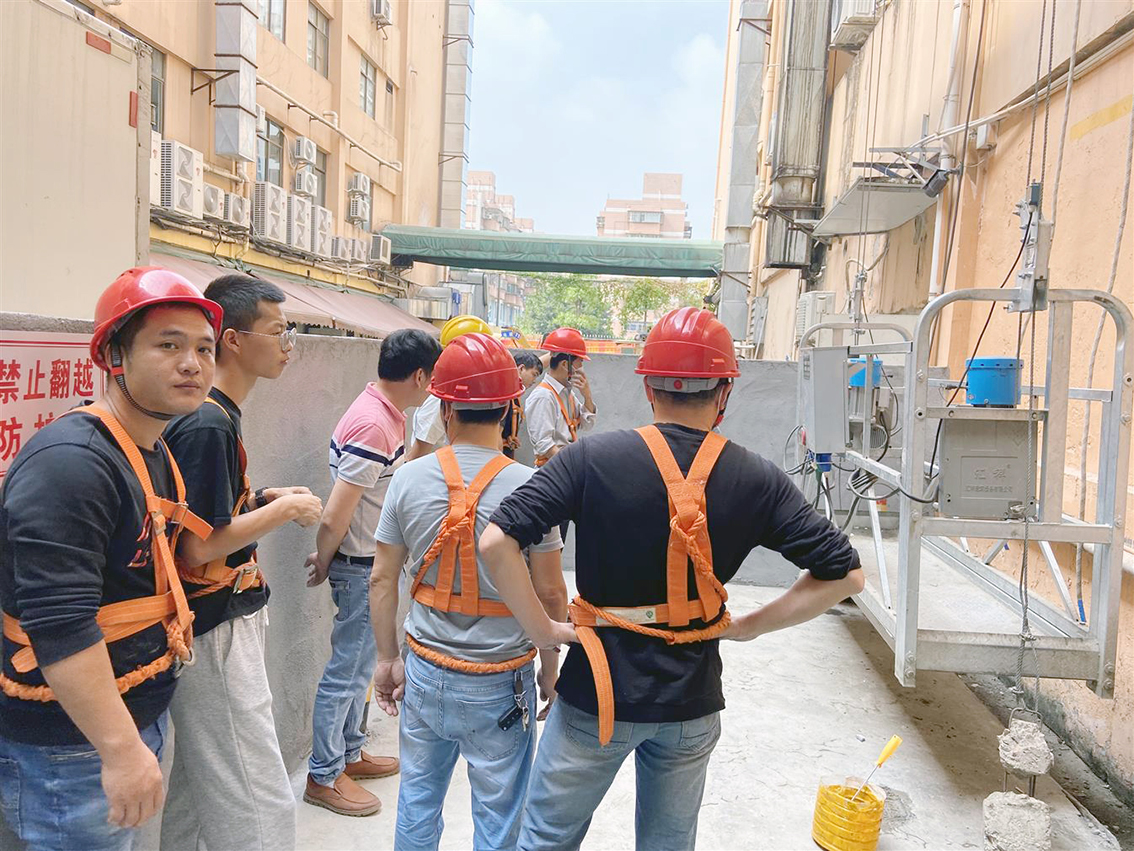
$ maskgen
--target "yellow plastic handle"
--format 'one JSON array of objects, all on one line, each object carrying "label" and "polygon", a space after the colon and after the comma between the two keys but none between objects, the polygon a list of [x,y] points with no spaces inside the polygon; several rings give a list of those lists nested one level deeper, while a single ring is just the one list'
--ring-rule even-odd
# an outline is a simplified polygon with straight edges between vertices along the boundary
[{"label": "yellow plastic handle", "polygon": [[901,743],[902,739],[895,734],[889,741],[882,751],[875,765],[880,766],[889,759]]}]

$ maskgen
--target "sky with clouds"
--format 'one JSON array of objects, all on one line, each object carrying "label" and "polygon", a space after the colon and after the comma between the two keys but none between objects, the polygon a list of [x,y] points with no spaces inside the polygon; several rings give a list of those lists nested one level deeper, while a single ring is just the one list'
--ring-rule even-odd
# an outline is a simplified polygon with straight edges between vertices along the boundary
[{"label": "sky with clouds", "polygon": [[723,0],[476,0],[473,36],[469,169],[495,171],[498,193],[515,195],[517,216],[534,218],[537,230],[547,233],[595,235],[595,218],[608,197],[641,197],[642,172],[680,172],[695,238],[706,239],[710,234],[722,100],[729,1]]}]

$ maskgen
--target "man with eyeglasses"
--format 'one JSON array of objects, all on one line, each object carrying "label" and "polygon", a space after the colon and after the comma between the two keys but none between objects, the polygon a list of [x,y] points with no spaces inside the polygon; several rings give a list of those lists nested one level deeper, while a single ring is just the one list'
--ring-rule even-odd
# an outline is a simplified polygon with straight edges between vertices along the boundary
[{"label": "man with eyeglasses", "polygon": [[186,849],[294,849],[296,805],[276,735],[264,658],[269,589],[256,561],[256,539],[291,521],[306,527],[318,522],[323,503],[305,487],[262,488],[252,492],[246,475],[247,459],[241,436],[241,406],[259,379],[277,379],[285,367],[296,338],[281,307],[286,295],[276,285],[237,273],[215,279],[205,293],[224,308],[224,323],[217,347],[215,380],[206,402],[195,412],[172,421],[164,436],[178,464],[186,471],[187,499],[191,509],[215,528],[206,541],[191,535],[180,536],[177,567],[194,613],[194,664],[183,671],[171,707],[176,739],[169,795],[163,815],[161,846],[166,851]]}]

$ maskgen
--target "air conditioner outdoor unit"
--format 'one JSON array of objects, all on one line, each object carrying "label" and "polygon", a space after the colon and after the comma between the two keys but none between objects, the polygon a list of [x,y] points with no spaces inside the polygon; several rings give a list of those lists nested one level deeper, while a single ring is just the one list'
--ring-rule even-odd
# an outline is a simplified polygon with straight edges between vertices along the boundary
[{"label": "air conditioner outdoor unit", "polygon": [[253,205],[253,233],[260,238],[280,243],[287,243],[287,193],[280,187],[272,183],[260,181],[255,183]]},{"label": "air conditioner outdoor unit", "polygon": [[[825,320],[828,315],[834,313],[836,294],[832,291],[810,291],[800,295],[797,304],[795,336],[795,341],[798,343],[807,329]],[[813,339],[810,344],[815,345]]]},{"label": "air conditioner outdoor unit", "polygon": [[365,241],[361,239],[352,239],[351,242],[352,255],[351,259],[355,262],[362,263],[368,262],[368,249],[369,247]]},{"label": "air conditioner outdoor unit", "polygon": [[298,163],[313,165],[316,159],[317,149],[314,141],[306,137],[299,136],[294,140],[293,151],[294,160]]},{"label": "air conditioner outdoor unit", "polygon": [[351,196],[349,200],[349,205],[347,217],[348,222],[364,227],[369,227],[370,223],[370,202],[368,198],[357,196]]},{"label": "air conditioner outdoor unit", "polygon": [[233,193],[224,193],[224,219],[230,224],[245,229],[250,228],[250,208],[248,200],[241,195]]},{"label": "air conditioner outdoor unit", "polygon": [[371,234],[370,256],[369,258],[372,263],[388,266],[391,265],[392,248],[392,244],[390,239],[380,234]]},{"label": "air conditioner outdoor unit", "polygon": [[160,134],[155,131],[151,131],[150,168],[149,201],[150,205],[160,207],[162,203],[162,139]]},{"label": "air conditioner outdoor unit", "polygon": [[203,208],[203,158],[201,153],[176,141],[168,140],[162,142],[162,166],[161,183],[162,189],[161,206],[194,218],[202,218]]},{"label": "air conditioner outdoor unit", "polygon": [[857,52],[866,41],[875,25],[877,17],[876,12],[876,0],[834,0],[831,18],[831,36],[830,47],[850,52]]},{"label": "air conditioner outdoor unit", "polygon": [[392,24],[391,4],[390,0],[371,0],[371,12],[372,20],[380,27]]},{"label": "air conditioner outdoor unit", "polygon": [[324,258],[332,255],[332,241],[333,215],[329,209],[313,204],[311,214],[311,252]]},{"label": "air conditioner outdoor unit", "polygon": [[369,197],[371,190],[371,182],[368,175],[361,173],[355,173],[350,177],[347,190],[349,195],[353,196],[358,195]]},{"label": "air conditioner outdoor unit", "polygon": [[307,252],[311,243],[311,213],[312,205],[310,200],[296,195],[287,195],[287,244]]},{"label": "air conditioner outdoor unit", "polygon": [[293,189],[295,194],[311,198],[315,197],[318,187],[318,178],[313,171],[307,169],[295,172],[293,183]]},{"label": "air conditioner outdoor unit", "polygon": [[203,188],[203,213],[205,218],[223,220],[224,216],[224,191],[219,187],[208,184],[205,184]]},{"label": "air conditioner outdoor unit", "polygon": [[331,258],[342,261],[349,261],[353,255],[350,238],[339,236],[332,237],[331,252]]}]

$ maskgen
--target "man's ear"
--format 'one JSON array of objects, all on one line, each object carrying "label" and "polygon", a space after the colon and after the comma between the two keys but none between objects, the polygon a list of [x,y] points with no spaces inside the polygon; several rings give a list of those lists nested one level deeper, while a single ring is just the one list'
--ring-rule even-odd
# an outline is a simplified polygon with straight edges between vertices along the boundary
[{"label": "man's ear", "polygon": [[653,387],[649,383],[647,377],[643,376],[643,384],[647,400],[651,405],[655,402]]}]

